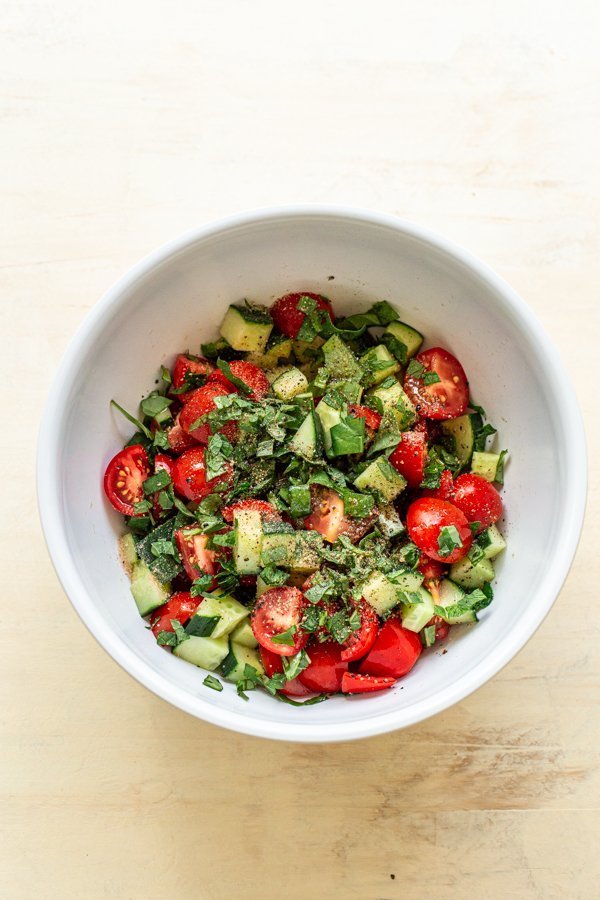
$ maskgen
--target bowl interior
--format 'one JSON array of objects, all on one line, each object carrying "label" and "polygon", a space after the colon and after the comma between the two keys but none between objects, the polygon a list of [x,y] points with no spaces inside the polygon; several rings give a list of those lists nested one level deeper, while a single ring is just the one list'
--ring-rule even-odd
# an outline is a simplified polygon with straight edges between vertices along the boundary
[{"label": "bowl interior", "polygon": [[[410,723],[445,706],[480,684],[518,650],[551,605],[571,558],[565,559],[564,531],[568,511],[569,467],[568,426],[564,407],[572,400],[567,386],[562,386],[537,328],[509,298],[510,292],[490,273],[412,229],[399,227],[382,219],[307,213],[250,218],[202,233],[141,264],[99,303],[70,349],[52,393],[40,446],[41,507],[49,546],[67,592],[91,630],[122,665],[159,694],[202,718],[244,731],[281,738],[326,740],[369,734]],[[383,298],[397,307],[402,318],[426,334],[426,347],[441,344],[459,357],[470,379],[472,394],[498,429],[497,448],[510,448],[503,527],[509,548],[497,565],[496,599],[475,628],[454,628],[445,652],[427,651],[411,674],[389,692],[365,698],[336,698],[298,711],[256,691],[245,704],[230,684],[220,694],[202,687],[203,673],[160,649],[138,615],[117,556],[116,539],[123,526],[102,495],[102,476],[106,463],[132,432],[130,425],[108,405],[112,397],[131,412],[153,386],[161,363],[169,366],[178,350],[198,352],[200,342],[214,337],[227,304],[245,298],[268,303],[285,292],[302,289],[329,295],[338,313],[350,313]]]}]

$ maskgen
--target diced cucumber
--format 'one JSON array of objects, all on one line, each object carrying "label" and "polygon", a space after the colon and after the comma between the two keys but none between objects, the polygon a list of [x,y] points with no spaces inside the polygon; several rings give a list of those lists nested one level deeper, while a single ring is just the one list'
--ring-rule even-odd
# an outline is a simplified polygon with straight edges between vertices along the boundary
[{"label": "diced cucumber", "polygon": [[257,352],[250,352],[246,357],[247,361],[259,366],[265,372],[269,371],[288,361],[292,353],[292,340],[284,335],[272,334],[268,341],[263,353]]},{"label": "diced cucumber", "polygon": [[119,538],[119,551],[122,563],[128,576],[131,578],[133,567],[138,560],[135,541],[131,533],[126,533]]},{"label": "diced cucumber", "polygon": [[434,602],[432,596],[425,588],[419,587],[415,593],[419,595],[420,602],[403,605],[401,613],[402,625],[405,629],[415,632],[419,632],[434,615]]},{"label": "diced cucumber", "polygon": [[467,414],[462,416],[441,422],[441,427],[444,433],[453,437],[455,444],[455,454],[463,467],[468,464],[473,453],[474,439],[475,433],[473,419],[473,415]]},{"label": "diced cucumber", "polygon": [[270,370],[265,372],[265,376],[271,385],[279,378],[284,374],[294,367],[290,365],[281,365],[276,367],[275,367]]},{"label": "diced cucumber", "polygon": [[415,329],[403,322],[396,321],[389,324],[384,334],[388,334],[406,346],[406,361],[415,356],[422,344],[424,339],[423,335]]},{"label": "diced cucumber", "polygon": [[344,398],[349,404],[360,404],[363,391],[363,387],[356,381],[343,381],[335,383],[335,388]]},{"label": "diced cucumber", "polygon": [[354,481],[354,485],[361,490],[378,492],[384,501],[391,502],[406,488],[406,480],[389,462],[386,457],[382,455],[374,460]]},{"label": "diced cucumber", "polygon": [[482,587],[484,583],[492,581],[495,574],[492,562],[486,558],[482,558],[475,565],[466,556],[451,566],[449,574],[451,579],[459,585],[469,590]]},{"label": "diced cucumber", "polygon": [[385,418],[393,417],[393,423],[401,430],[406,430],[416,420],[416,410],[398,381],[387,387],[379,387],[369,391],[367,397],[371,399],[373,405]]},{"label": "diced cucumber", "polygon": [[293,452],[309,460],[312,460],[320,456],[322,452],[322,440],[320,424],[314,411],[310,411],[307,415],[299,429],[290,440],[289,449]]},{"label": "diced cucumber", "polygon": [[326,367],[327,367],[333,379],[337,381],[352,380],[356,381],[361,379],[363,373],[363,369],[351,350],[341,339],[338,335],[334,334],[325,342],[322,348]]},{"label": "diced cucumber", "polygon": [[482,477],[487,481],[491,483],[496,480],[497,467],[500,460],[500,454],[480,451],[474,451],[472,455],[471,464],[471,471],[476,474]]},{"label": "diced cucumber", "polygon": [[374,572],[369,577],[366,582],[362,585],[362,597],[368,602],[378,615],[383,616],[392,609],[399,603],[399,591],[396,585],[392,584],[382,573]]},{"label": "diced cucumber", "polygon": [[272,587],[262,580],[260,574],[257,578],[255,599],[259,599],[262,595],[264,593]]},{"label": "diced cucumber", "polygon": [[398,590],[406,592],[410,592],[417,591],[421,586],[423,582],[423,575],[417,570],[413,570],[407,569],[406,572],[402,572],[401,574],[395,573],[394,576],[394,583]]},{"label": "diced cucumber", "polygon": [[230,304],[220,328],[221,335],[234,350],[242,351],[263,352],[273,328],[273,321],[266,308],[256,306],[240,307]]},{"label": "diced cucumber", "polygon": [[380,344],[367,350],[360,358],[360,362],[365,372],[363,379],[368,385],[377,385],[389,376],[395,374],[401,368],[400,364],[384,345]]},{"label": "diced cucumber", "polygon": [[256,650],[232,641],[230,645],[229,652],[221,664],[221,673],[226,680],[234,682],[241,680],[244,676],[245,666],[249,665],[253,667],[259,675],[264,674],[264,669],[260,658]]},{"label": "diced cucumber", "polygon": [[340,424],[342,416],[341,411],[332,407],[323,398],[316,407],[315,412],[319,419],[322,431],[324,448],[327,455],[331,455],[332,447],[331,429],[336,425]]},{"label": "diced cucumber", "polygon": [[[440,583],[438,587],[439,600],[438,605],[445,608],[450,607],[460,602],[464,598],[465,593],[459,585],[449,579],[443,579]],[[442,614],[443,620],[452,625],[472,623],[477,621],[477,616],[474,611],[470,610],[458,616],[450,616]]]},{"label": "diced cucumber", "polygon": [[204,597],[185,629],[189,635],[217,638],[227,635],[249,616],[249,610],[230,595],[220,595],[214,594],[209,597]]},{"label": "diced cucumber", "polygon": [[310,342],[295,339],[292,343],[293,352],[296,359],[300,364],[312,364],[318,359],[322,358],[322,354],[321,349],[324,343],[324,339],[318,335]]},{"label": "diced cucumber", "polygon": [[493,559],[503,551],[506,547],[506,542],[501,533],[495,524],[493,524],[477,538],[477,542],[483,550],[485,558],[489,559]]},{"label": "diced cucumber", "polygon": [[323,537],[316,531],[298,531],[293,533],[263,534],[261,561],[263,566],[271,564],[296,572],[304,572],[308,573],[316,570],[320,564],[320,556],[319,551],[323,545]]},{"label": "diced cucumber", "polygon": [[[246,618],[234,628],[230,634],[230,641],[252,649],[256,648],[258,644],[249,622]],[[258,587],[258,581],[263,579],[257,579],[257,589]]]},{"label": "diced cucumber", "polygon": [[259,511],[250,509],[240,509],[235,511],[234,516],[236,529],[235,536],[235,542],[233,550],[233,559],[236,570],[239,574],[254,574],[259,573],[262,536],[262,523]]},{"label": "diced cucumber", "polygon": [[179,554],[173,555],[166,553],[156,556],[152,549],[154,544],[164,540],[172,542],[175,528],[180,528],[190,521],[179,513],[175,518],[170,519],[152,530],[137,542],[136,549],[138,557],[142,560],[161,583],[166,583],[174,578],[183,568]]},{"label": "diced cucumber", "polygon": [[229,642],[227,637],[222,637],[217,639],[197,636],[192,636],[175,647],[173,651],[174,655],[197,666],[211,671],[215,671],[227,655],[229,651]]},{"label": "diced cucumber", "polygon": [[284,401],[290,400],[298,394],[305,392],[308,387],[308,382],[304,374],[298,368],[291,368],[285,372],[272,382],[272,389],[275,395],[280,399]]},{"label": "diced cucumber", "polygon": [[392,504],[382,504],[377,508],[379,509],[378,528],[386,538],[390,539],[402,533],[406,529],[398,513]]},{"label": "diced cucumber", "polygon": [[166,583],[161,583],[144,562],[138,561],[133,565],[131,579],[131,592],[141,616],[146,616],[151,612],[165,603],[170,594],[170,585]]}]

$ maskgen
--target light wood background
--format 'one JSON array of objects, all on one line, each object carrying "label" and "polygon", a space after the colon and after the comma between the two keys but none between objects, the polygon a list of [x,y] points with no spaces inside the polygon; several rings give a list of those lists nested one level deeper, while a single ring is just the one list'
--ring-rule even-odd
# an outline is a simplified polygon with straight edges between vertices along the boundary
[{"label": "light wood background", "polygon": [[9,900],[91,898],[195,898],[420,900],[424,898],[599,898],[600,775],[599,466],[592,456],[587,527],[570,577],[552,613],[529,645],[501,674],[462,704],[408,731],[349,745],[304,747],[263,742],[205,726],[155,698],[121,671],[90,637],[63,595],[46,554],[37,520],[33,467],[39,417],[50,378],[73,331],[103,290],[141,255],[187,228],[241,208],[297,201],[341,202],[386,210],[434,227],[483,257],[525,296],[561,349],[579,391],[592,452],[597,458],[600,249],[600,9],[597,0],[422,0],[308,0],[294,4],[269,0],[106,0],[102,3],[3,0],[0,9],[0,301],[3,373],[0,568],[3,574],[0,733],[0,896]]}]

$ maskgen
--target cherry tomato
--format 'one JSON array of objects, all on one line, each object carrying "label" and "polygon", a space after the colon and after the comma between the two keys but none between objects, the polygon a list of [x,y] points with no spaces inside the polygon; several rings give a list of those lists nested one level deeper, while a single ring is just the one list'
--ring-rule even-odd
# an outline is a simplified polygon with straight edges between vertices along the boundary
[{"label": "cherry tomato", "polygon": [[502,501],[495,487],[479,475],[467,473],[460,476],[455,480],[452,501],[464,514],[468,522],[479,522],[480,526],[477,530],[478,534],[499,519],[502,514],[503,508]]},{"label": "cherry tomato", "polygon": [[348,694],[370,693],[390,688],[396,683],[396,678],[380,676],[380,677],[355,673],[347,672],[343,674],[341,687],[343,693]]},{"label": "cherry tomato", "polygon": [[427,444],[425,435],[421,431],[403,432],[399,443],[390,456],[389,461],[406,480],[409,487],[417,489],[423,480],[425,467],[427,459]]},{"label": "cherry tomato", "polygon": [[216,551],[206,549],[210,536],[195,533],[193,528],[175,530],[175,539],[187,576],[193,581],[203,574],[215,575],[218,570],[217,556]]},{"label": "cherry tomato", "polygon": [[419,635],[403,628],[398,618],[390,618],[382,626],[372,648],[359,667],[359,672],[364,675],[387,676],[394,678],[399,678],[407,674],[412,668],[421,654],[422,646]]},{"label": "cherry tomato", "polygon": [[423,490],[422,496],[429,497],[433,497],[439,499],[452,501],[454,488],[454,482],[452,472],[446,468],[441,474],[439,487],[434,489],[427,489]]},{"label": "cherry tomato", "polygon": [[197,598],[192,598],[189,592],[181,592],[172,595],[167,602],[152,613],[150,618],[151,628],[156,638],[161,631],[172,632],[174,630],[171,624],[171,620],[178,620],[183,626],[187,623],[196,610],[201,601]]},{"label": "cherry tomato", "polygon": [[[188,399],[179,415],[179,421],[183,430],[191,436],[196,442],[206,445],[212,433],[209,425],[206,420],[194,428],[192,426],[202,417],[213,411],[217,408],[215,401],[216,397],[226,396],[228,392],[224,385],[210,383],[193,391],[188,394]],[[235,440],[237,433],[237,426],[235,422],[227,422],[219,431],[230,440]]]},{"label": "cherry tomato", "polygon": [[426,372],[435,372],[440,380],[432,384],[425,384],[423,377],[405,374],[404,389],[420,415],[431,419],[441,420],[453,418],[463,415],[468,407],[469,397],[468,382],[464,371],[459,361],[445,349],[438,347],[419,353],[414,359],[424,366]]},{"label": "cherry tomato", "polygon": [[251,510],[258,511],[263,518],[279,518],[278,513],[273,504],[266,501],[256,499],[240,500],[223,508],[221,514],[223,518],[227,523],[232,524],[234,519],[234,512],[241,510]]},{"label": "cherry tomato", "polygon": [[[430,558],[446,564],[451,564],[465,556],[472,543],[472,534],[465,516],[459,509],[450,502],[432,498],[420,498],[412,503],[408,509],[406,519],[407,528],[411,539],[421,551],[425,552]],[[441,552],[438,540],[443,529],[453,527],[457,530],[461,544],[453,549],[446,556]]]},{"label": "cherry tomato", "polygon": [[[207,377],[214,371],[214,366],[207,360],[200,357],[196,358],[183,354],[177,356],[173,369],[171,390],[179,390],[184,384],[188,373],[192,375],[201,375]],[[184,404],[194,388],[192,390],[174,395]]]},{"label": "cherry tomato", "polygon": [[343,674],[348,670],[348,662],[341,659],[341,650],[340,645],[334,642],[313,643],[307,651],[311,661],[308,667],[301,672],[298,677],[302,684],[315,693],[335,693],[340,692]]},{"label": "cherry tomato", "polygon": [[181,453],[188,449],[197,446],[197,442],[182,429],[179,420],[179,416],[177,416],[173,425],[167,431],[167,439],[170,450],[177,454]]},{"label": "cherry tomato", "polygon": [[170,457],[164,454],[157,453],[155,457],[155,461],[154,470],[156,474],[160,471],[166,471],[171,478],[174,460]]},{"label": "cherry tomato", "polygon": [[212,492],[217,484],[224,483],[232,484],[233,476],[233,468],[229,463],[226,471],[212,479],[207,481],[204,453],[204,448],[198,447],[186,451],[174,461],[172,479],[176,491],[182,496],[189,500],[198,501]]},{"label": "cherry tomato", "polygon": [[140,445],[136,444],[125,448],[115,455],[108,465],[104,477],[104,488],[106,496],[116,510],[126,516],[132,516],[144,514],[134,512],[134,504],[144,500],[143,484],[150,474],[149,460],[145,449]]},{"label": "cherry tomato", "polygon": [[317,309],[326,311],[333,323],[334,317],[333,310],[329,301],[321,295],[309,292],[299,292],[285,295],[276,300],[271,309],[271,314],[276,327],[281,332],[290,338],[295,339],[305,319],[305,313],[298,309],[298,303],[302,297],[308,297],[316,301]]},{"label": "cherry tomato", "polygon": [[[268,380],[262,369],[252,363],[242,360],[229,362],[230,371],[234,376],[240,379],[251,389],[251,393],[247,395],[248,399],[257,401],[265,397],[270,391],[270,385]],[[237,387],[228,379],[224,373],[219,370],[215,370],[208,379],[208,384],[217,383],[226,387],[229,392],[239,392]]]},{"label": "cherry tomato", "polygon": [[447,570],[447,567],[435,560],[430,559],[426,554],[422,553],[419,560],[417,567],[424,577],[424,581],[426,584],[433,582],[438,582],[445,574]]},{"label": "cherry tomato", "polygon": [[373,437],[375,433],[379,428],[382,418],[380,414],[366,406],[351,404],[348,407],[349,413],[356,418],[363,418],[365,421],[365,425],[369,438]]},{"label": "cherry tomato", "polygon": [[372,527],[379,515],[376,509],[367,516],[361,519],[353,519],[344,515],[344,506],[342,498],[334,491],[319,485],[311,485],[311,514],[304,519],[305,529],[318,531],[328,541],[332,543],[342,534],[346,535],[350,541],[354,543],[362,538]]},{"label": "cherry tomato", "polygon": [[[270,651],[263,647],[259,647],[260,654],[265,673],[269,677],[283,672],[283,665],[281,656]],[[297,677],[285,683],[285,685],[279,690],[282,694],[293,697],[305,697],[311,695],[313,692],[300,682],[299,678]]]},{"label": "cherry tomato", "polygon": [[349,636],[342,646],[341,659],[347,662],[353,661],[362,658],[371,648],[377,636],[379,629],[379,623],[377,615],[368,602],[362,601],[358,608],[361,619],[361,623],[360,628]]},{"label": "cherry tomato", "polygon": [[[308,639],[308,633],[300,629],[300,624],[306,604],[303,594],[296,588],[290,587],[275,587],[268,590],[260,597],[251,617],[251,626],[255,637],[261,646],[281,656],[292,656],[304,647]],[[282,634],[294,627],[296,631],[292,636],[293,644],[279,643],[272,641],[273,636]]]}]

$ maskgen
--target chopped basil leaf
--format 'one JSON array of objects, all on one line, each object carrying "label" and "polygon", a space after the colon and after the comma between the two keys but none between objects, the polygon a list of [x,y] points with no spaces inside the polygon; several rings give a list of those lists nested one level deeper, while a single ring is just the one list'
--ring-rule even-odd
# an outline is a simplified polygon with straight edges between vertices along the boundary
[{"label": "chopped basil leaf", "polygon": [[475,451],[485,451],[488,437],[496,433],[497,430],[489,423],[488,423],[475,430],[474,442],[473,446]]},{"label": "chopped basil leaf", "polygon": [[374,508],[375,503],[372,495],[368,494],[355,493],[347,489],[343,489],[339,492],[344,504],[344,511],[345,515],[355,518],[364,518],[371,514]]},{"label": "chopped basil leaf", "polygon": [[147,512],[151,509],[153,505],[151,501],[147,500],[137,501],[133,506],[135,513],[142,513]]},{"label": "chopped basil leaf", "polygon": [[329,695],[324,693],[308,699],[304,701],[297,701],[283,694],[278,693],[273,696],[279,701],[295,707],[299,707],[315,705],[328,699]]},{"label": "chopped basil leaf", "polygon": [[285,631],[281,633],[272,635],[269,639],[274,643],[289,646],[295,646],[294,636],[299,628],[295,625],[293,625]]},{"label": "chopped basil leaf", "polygon": [[186,632],[178,619],[171,620],[172,627],[177,639],[177,643],[179,644],[183,642],[189,638],[189,636]]},{"label": "chopped basil leaf", "polygon": [[381,342],[386,346],[389,351],[402,365],[406,365],[408,349],[406,345],[393,335],[390,333],[384,333],[381,337]]},{"label": "chopped basil leaf", "polygon": [[141,422],[129,413],[115,401],[111,399],[111,404],[130,422],[149,439],[152,440],[152,432]]},{"label": "chopped basil leaf", "polygon": [[310,489],[308,484],[302,485],[291,485],[289,488],[289,505],[290,515],[294,518],[299,518],[309,515],[311,510],[311,502]]},{"label": "chopped basil leaf", "polygon": [[155,417],[169,407],[173,401],[171,399],[157,393],[157,392],[153,392],[141,402],[140,406],[144,415],[153,418]]},{"label": "chopped basil leaf", "polygon": [[205,450],[204,459],[206,470],[206,477],[207,481],[211,480],[223,474],[227,471],[229,463],[233,455],[233,446],[222,434],[213,434],[209,439]]},{"label": "chopped basil leaf", "polygon": [[212,593],[213,576],[209,574],[203,574],[193,581],[190,590],[191,597],[205,597]]},{"label": "chopped basil leaf", "polygon": [[161,539],[150,543],[150,549],[153,555],[157,557],[163,555],[169,555],[176,557],[177,553],[176,549],[171,540]]},{"label": "chopped basil leaf", "polygon": [[424,373],[423,378],[423,382],[425,385],[429,385],[441,382],[439,375],[433,371],[429,371]]},{"label": "chopped basil leaf", "polygon": [[269,565],[261,570],[260,576],[263,582],[268,585],[271,586],[283,585],[287,583],[289,577],[289,573],[272,565]]},{"label": "chopped basil leaf", "polygon": [[453,524],[448,526],[444,526],[440,531],[437,542],[440,556],[445,557],[451,555],[454,550],[463,546],[463,543],[457,529]]},{"label": "chopped basil leaf", "polygon": [[330,433],[332,443],[332,447],[331,451],[334,456],[338,456],[356,454],[361,454],[364,449],[365,439],[366,435],[364,418],[359,418],[351,416],[346,416],[338,423],[331,428]]},{"label": "chopped basil leaf", "polygon": [[208,674],[203,681],[203,685],[216,691],[220,692],[223,690],[223,686],[221,682],[216,678],[210,674]]},{"label": "chopped basil leaf", "polygon": [[408,364],[406,371],[406,375],[411,377],[422,378],[425,372],[425,368],[423,364],[416,359],[411,359]]},{"label": "chopped basil leaf", "polygon": [[291,657],[282,656],[283,671],[287,681],[292,680],[305,669],[310,665],[310,658],[304,649],[303,649]]},{"label": "chopped basil leaf", "polygon": [[146,496],[147,496],[161,490],[171,484],[171,478],[167,470],[161,469],[154,475],[146,479],[143,483],[143,489]]},{"label": "chopped basil leaf", "polygon": [[502,485],[504,484],[504,470],[507,454],[508,456],[508,450],[505,449],[500,452],[496,470],[495,478],[495,482]]},{"label": "chopped basil leaf", "polygon": [[234,375],[228,362],[220,358],[216,362],[218,368],[223,372],[227,379],[245,395],[248,395],[252,393],[252,389],[240,378]]},{"label": "chopped basil leaf", "polygon": [[162,646],[171,646],[175,647],[178,643],[177,637],[174,632],[162,630],[158,633],[157,638],[157,643]]},{"label": "chopped basil leaf", "polygon": [[256,457],[272,457],[274,452],[274,440],[266,440],[261,442],[257,445],[255,453]]},{"label": "chopped basil leaf", "polygon": [[197,612],[189,621],[185,629],[187,636],[210,637],[220,620],[222,616],[207,616],[201,615]]},{"label": "chopped basil leaf", "polygon": [[482,589],[476,589],[467,594],[456,603],[446,607],[435,605],[434,610],[435,614],[447,618],[454,618],[459,617],[468,612],[477,612],[489,606],[493,599],[493,592],[490,584],[485,584]]},{"label": "chopped basil leaf", "polygon": [[165,383],[169,385],[172,383],[172,379],[170,371],[163,365],[161,365],[160,370],[161,374],[161,378]]}]

